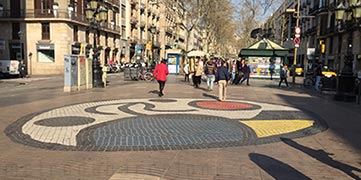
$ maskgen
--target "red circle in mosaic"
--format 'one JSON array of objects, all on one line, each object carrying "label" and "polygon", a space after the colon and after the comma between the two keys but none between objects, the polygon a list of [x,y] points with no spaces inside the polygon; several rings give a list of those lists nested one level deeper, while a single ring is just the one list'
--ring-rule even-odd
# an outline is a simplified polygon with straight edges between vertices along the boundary
[{"label": "red circle in mosaic", "polygon": [[209,109],[222,110],[239,110],[250,109],[254,108],[254,106],[250,104],[245,103],[233,102],[219,102],[205,101],[201,101],[203,102],[198,102],[197,101],[196,106],[203,108]]}]

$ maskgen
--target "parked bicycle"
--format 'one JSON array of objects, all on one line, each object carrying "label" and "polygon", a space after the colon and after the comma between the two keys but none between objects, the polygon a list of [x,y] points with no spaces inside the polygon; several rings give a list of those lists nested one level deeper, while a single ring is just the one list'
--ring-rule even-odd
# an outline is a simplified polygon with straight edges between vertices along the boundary
[{"label": "parked bicycle", "polygon": [[[325,75],[323,76],[322,76],[318,86],[318,88],[320,91],[324,91],[324,90],[328,91],[332,91],[336,89],[336,76],[332,75],[332,76]],[[303,84],[305,88],[310,89],[314,87],[316,82],[316,80],[314,76],[307,76],[304,80]]]},{"label": "parked bicycle", "polygon": [[150,72],[148,72],[144,70],[143,71],[141,70],[139,71],[138,72],[138,79],[136,80],[140,80],[151,81],[155,79],[152,77],[152,73]]}]

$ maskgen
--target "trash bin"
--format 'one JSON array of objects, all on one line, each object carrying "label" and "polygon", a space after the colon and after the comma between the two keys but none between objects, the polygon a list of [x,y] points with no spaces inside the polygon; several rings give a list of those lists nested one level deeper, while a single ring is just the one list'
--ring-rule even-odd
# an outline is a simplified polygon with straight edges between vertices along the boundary
[{"label": "trash bin", "polygon": [[132,80],[138,80],[138,78],[139,68],[131,67],[130,70],[130,76]]},{"label": "trash bin", "polygon": [[131,80],[131,74],[130,69],[128,66],[126,69],[125,67],[123,71],[124,73],[124,80]]}]

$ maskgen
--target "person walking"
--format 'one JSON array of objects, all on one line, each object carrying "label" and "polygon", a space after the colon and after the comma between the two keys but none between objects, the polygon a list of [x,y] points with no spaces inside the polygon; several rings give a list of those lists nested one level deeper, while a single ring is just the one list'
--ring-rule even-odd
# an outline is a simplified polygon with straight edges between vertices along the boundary
[{"label": "person walking", "polygon": [[183,66],[183,71],[185,75],[184,81],[187,82],[189,82],[190,69],[188,61],[188,60],[189,59],[185,60],[185,62]]},{"label": "person walking", "polygon": [[215,80],[216,66],[215,61],[212,57],[212,59],[207,61],[205,71],[205,73],[207,77],[207,83],[208,89],[206,90],[211,91],[213,90],[213,85]]},{"label": "person walking", "polygon": [[232,83],[235,79],[236,75],[237,71],[236,73],[237,69],[237,65],[235,60],[233,60],[231,66],[231,70],[232,78],[231,76]]},{"label": "person walking", "polygon": [[250,68],[248,64],[246,63],[244,63],[243,72],[243,78],[240,83],[241,85],[246,79],[246,85],[249,86],[250,71]]},{"label": "person walking", "polygon": [[26,77],[26,66],[23,60],[22,59],[19,63],[18,68],[20,78],[22,78]]},{"label": "person walking", "polygon": [[218,82],[219,90],[219,101],[225,101],[226,99],[226,90],[228,83],[230,79],[230,78],[227,67],[227,62],[225,61],[223,61],[221,66],[216,73],[216,82]]},{"label": "person walking", "polygon": [[197,65],[195,71],[194,80],[194,84],[195,88],[199,88],[199,86],[201,83],[201,78],[203,71],[203,58],[202,58],[198,60]]},{"label": "person walking", "polygon": [[275,74],[275,66],[276,68],[275,63],[271,58],[270,60],[269,70],[270,76],[270,80],[273,80],[273,74]]},{"label": "person walking", "polygon": [[163,92],[167,78],[168,72],[169,74],[168,68],[164,59],[155,67],[154,73],[153,71],[152,77],[156,77],[157,82],[158,80],[159,86],[159,97],[165,96]]},{"label": "person walking", "polygon": [[284,80],[286,85],[288,88],[288,84],[287,80],[288,74],[287,76],[288,72],[288,68],[287,65],[284,65],[282,69],[281,68],[280,79],[279,86],[280,88],[282,83]]}]

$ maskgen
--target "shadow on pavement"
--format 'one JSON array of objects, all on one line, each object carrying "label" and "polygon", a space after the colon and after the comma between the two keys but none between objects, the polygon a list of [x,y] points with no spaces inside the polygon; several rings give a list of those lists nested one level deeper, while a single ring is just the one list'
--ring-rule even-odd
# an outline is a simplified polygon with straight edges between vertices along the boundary
[{"label": "shadow on pavement", "polygon": [[216,96],[204,93],[203,94],[204,97],[212,98],[213,99],[218,100],[218,97]]},{"label": "shadow on pavement", "polygon": [[150,94],[157,94],[158,96],[159,92],[158,90],[153,90],[148,92]]},{"label": "shadow on pavement", "polygon": [[284,163],[271,157],[262,154],[254,153],[250,153],[249,156],[251,160],[275,179],[282,179],[303,180],[310,180],[312,179],[308,177],[292,167],[287,164]]},{"label": "shadow on pavement", "polygon": [[323,150],[315,150],[311,148],[302,145],[290,139],[286,138],[281,138],[282,141],[286,144],[292,147],[301,151],[319,161],[331,167],[338,169],[342,171],[351,177],[356,180],[361,180],[361,177],[358,176],[351,171],[356,171],[361,172],[361,169],[348,165],[338,161],[334,160],[329,156],[334,154],[326,152]]}]

